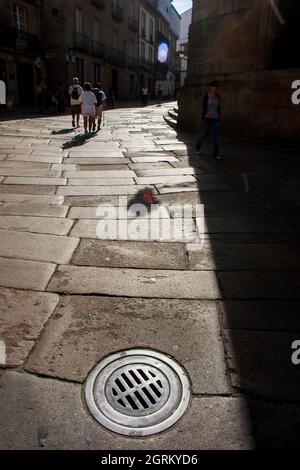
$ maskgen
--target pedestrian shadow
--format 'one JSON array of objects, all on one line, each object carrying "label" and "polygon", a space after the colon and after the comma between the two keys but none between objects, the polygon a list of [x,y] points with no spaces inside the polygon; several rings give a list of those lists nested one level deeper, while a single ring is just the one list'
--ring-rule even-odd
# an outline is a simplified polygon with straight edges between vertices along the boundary
[{"label": "pedestrian shadow", "polygon": [[75,131],[75,129],[74,128],[71,128],[67,129],[61,129],[57,131],[52,130],[51,135],[62,135],[71,133]]},{"label": "pedestrian shadow", "polygon": [[[226,373],[231,397],[240,396],[246,401],[248,409],[248,425],[258,449],[287,450],[298,449],[300,445],[300,366],[296,367],[292,361],[294,341],[300,340],[300,304],[299,277],[300,255],[299,233],[300,195],[299,189],[300,175],[299,153],[290,149],[262,144],[222,139],[222,160],[213,160],[210,140],[202,147],[200,155],[196,154],[195,149],[187,145],[183,151],[172,151],[179,161],[171,164],[177,168],[194,167],[198,192],[161,195],[161,201],[200,204],[204,207],[204,218],[202,240],[198,251],[189,251],[190,270],[209,272],[214,276],[219,292],[218,298],[212,300],[218,312],[220,333],[225,350]],[[177,140],[186,144],[191,137],[177,130]]]},{"label": "pedestrian shadow", "polygon": [[75,147],[82,146],[90,139],[96,135],[97,135],[97,132],[92,132],[88,134],[79,134],[75,136],[70,140],[63,143],[62,148],[63,149],[67,149]]}]

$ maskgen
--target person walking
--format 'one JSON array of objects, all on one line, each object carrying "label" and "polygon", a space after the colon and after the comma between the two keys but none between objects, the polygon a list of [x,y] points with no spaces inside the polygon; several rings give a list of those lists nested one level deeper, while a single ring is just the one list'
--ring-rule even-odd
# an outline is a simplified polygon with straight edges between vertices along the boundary
[{"label": "person walking", "polygon": [[221,115],[220,96],[218,92],[219,87],[219,83],[216,81],[214,81],[209,84],[209,90],[208,94],[204,95],[203,100],[203,114],[202,112],[203,126],[202,133],[196,143],[196,153],[200,155],[200,150],[203,143],[206,139],[209,133],[210,129],[212,129],[214,143],[213,150],[213,157],[217,159],[222,159],[219,153],[220,141],[220,123]]},{"label": "person walking", "polygon": [[83,91],[82,87],[79,85],[79,81],[76,77],[73,79],[73,83],[69,88],[70,101],[72,114],[72,126],[75,127],[75,116],[77,120],[77,127],[79,127],[79,123],[81,110],[80,101],[80,96],[82,95]]},{"label": "person walking", "polygon": [[65,96],[65,92],[63,83],[60,80],[57,84],[55,97],[56,101],[57,109],[57,113],[64,114],[65,110],[65,102],[66,104]]},{"label": "person walking", "polygon": [[97,106],[97,99],[95,95],[91,90],[92,90],[91,84],[89,82],[85,82],[84,86],[84,90],[81,94],[79,99],[81,107],[81,112],[83,116],[84,122],[84,126],[85,134],[88,134],[88,127],[90,133],[96,116]]},{"label": "person walking", "polygon": [[39,84],[37,89],[38,99],[39,113],[44,115],[46,107],[47,91],[47,85],[45,79],[42,79]]},{"label": "person walking", "polygon": [[159,83],[157,90],[158,105],[161,105],[163,91],[162,89],[162,85],[160,84]]},{"label": "person walking", "polygon": [[[104,106],[106,100],[106,96],[103,90],[103,87],[101,83],[97,83],[93,89],[92,90],[96,97],[97,101],[96,118],[98,122],[97,131],[101,130],[101,125]],[[93,124],[93,131],[96,131],[96,119]]]},{"label": "person walking", "polygon": [[113,109],[114,108],[115,96],[114,90],[111,87],[108,91],[107,96],[108,103],[111,109]]},{"label": "person walking", "polygon": [[141,91],[142,96],[141,97],[142,105],[145,106],[147,105],[148,101],[148,90],[147,86],[144,85],[142,88],[142,93]]}]

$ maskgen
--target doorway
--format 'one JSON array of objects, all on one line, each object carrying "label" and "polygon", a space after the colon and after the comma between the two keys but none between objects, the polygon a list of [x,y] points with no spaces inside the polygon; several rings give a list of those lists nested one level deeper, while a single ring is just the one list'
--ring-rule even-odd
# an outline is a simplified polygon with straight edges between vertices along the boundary
[{"label": "doorway", "polygon": [[112,89],[114,92],[116,100],[118,100],[119,90],[119,73],[117,69],[112,69]]},{"label": "doorway", "polygon": [[34,80],[33,65],[25,63],[17,62],[17,71],[18,93],[18,106],[35,106],[34,84]]}]

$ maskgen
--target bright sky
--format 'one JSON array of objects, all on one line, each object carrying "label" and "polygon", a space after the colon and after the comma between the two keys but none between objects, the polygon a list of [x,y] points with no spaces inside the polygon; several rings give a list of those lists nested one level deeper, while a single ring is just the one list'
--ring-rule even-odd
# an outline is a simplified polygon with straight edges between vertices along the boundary
[{"label": "bright sky", "polygon": [[192,0],[173,0],[172,4],[180,14],[184,12],[192,7]]}]

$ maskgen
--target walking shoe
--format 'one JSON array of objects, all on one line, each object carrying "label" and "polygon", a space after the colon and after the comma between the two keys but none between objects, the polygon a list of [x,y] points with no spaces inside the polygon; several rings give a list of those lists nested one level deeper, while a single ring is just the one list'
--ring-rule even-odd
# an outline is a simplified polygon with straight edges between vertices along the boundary
[{"label": "walking shoe", "polygon": [[96,128],[96,124],[94,123],[93,122],[92,131],[95,132]]},{"label": "walking shoe", "polygon": [[76,128],[75,127],[75,121],[73,119],[72,123],[72,127]]}]

